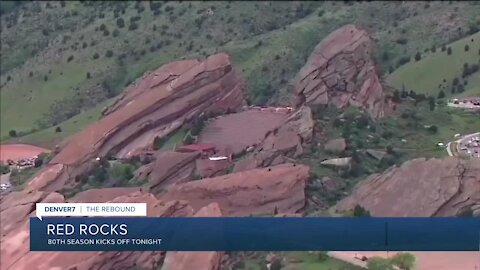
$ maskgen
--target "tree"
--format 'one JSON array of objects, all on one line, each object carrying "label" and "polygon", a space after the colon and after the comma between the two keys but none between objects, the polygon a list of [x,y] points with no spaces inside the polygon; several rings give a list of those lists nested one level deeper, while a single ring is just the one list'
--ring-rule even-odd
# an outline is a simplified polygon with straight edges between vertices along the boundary
[{"label": "tree", "polygon": [[469,46],[467,43],[464,48],[465,52],[468,52],[469,50]]},{"label": "tree", "polygon": [[113,56],[113,52],[111,50],[107,50],[105,55],[108,59],[109,58]]},{"label": "tree", "polygon": [[415,256],[409,253],[396,253],[391,259],[391,263],[399,268],[399,269],[404,270],[410,270],[414,268],[415,262]]},{"label": "tree", "polygon": [[429,104],[430,111],[436,110],[435,109],[436,104],[435,102],[435,98],[433,96],[429,96],[428,100]]},{"label": "tree", "polygon": [[448,47],[447,51],[447,55],[451,55],[452,54],[452,50],[451,47]]},{"label": "tree", "polygon": [[125,26],[125,22],[124,22],[123,18],[118,18],[116,21],[116,23],[118,27],[119,28],[123,28]]},{"label": "tree", "polygon": [[99,54],[97,53],[96,53],[93,55],[93,59],[98,59],[99,58]]},{"label": "tree", "polygon": [[354,208],[353,212],[353,216],[356,217],[371,217],[370,212],[361,206],[357,204]]},{"label": "tree", "polygon": [[397,103],[399,103],[401,100],[400,96],[400,92],[399,90],[395,90],[393,93],[393,97],[392,100]]},{"label": "tree", "polygon": [[421,60],[421,56],[420,52],[417,52],[415,56],[415,61],[417,61]]},{"label": "tree", "polygon": [[0,174],[6,174],[10,172],[10,167],[7,165],[0,163]]},{"label": "tree", "polygon": [[131,22],[128,29],[131,31],[135,30],[139,27],[138,26],[135,22]]},{"label": "tree", "polygon": [[433,133],[437,133],[438,131],[438,127],[435,125],[431,125],[428,129],[429,132]]},{"label": "tree", "polygon": [[445,97],[445,92],[442,90],[441,90],[438,95],[438,99],[441,99]]},{"label": "tree", "polygon": [[155,137],[153,141],[153,146],[152,146],[154,150],[158,150],[162,147],[165,142],[165,139],[158,136],[155,136]]},{"label": "tree", "polygon": [[392,264],[389,259],[378,257],[371,257],[373,258],[369,258],[367,264],[367,269],[370,270],[394,270],[394,268]]},{"label": "tree", "polygon": [[87,72],[86,74],[86,78],[89,79],[91,78],[91,76],[90,72]]},{"label": "tree", "polygon": [[119,32],[120,33],[118,29],[114,29],[112,33],[112,36],[115,37],[119,36]]},{"label": "tree", "polygon": [[58,126],[55,128],[55,132],[57,133],[62,132],[62,130],[60,126]]},{"label": "tree", "polygon": [[431,52],[435,53],[436,51],[436,46],[434,45],[432,45],[431,50]]},{"label": "tree", "polygon": [[10,130],[9,132],[9,136],[12,137],[16,137],[17,135],[17,134],[16,130]]},{"label": "tree", "polygon": [[442,45],[441,50],[441,51],[445,51],[446,49],[446,45]]},{"label": "tree", "polygon": [[35,159],[34,163],[34,167],[37,168],[42,166],[44,161],[43,158],[38,157],[38,158]]}]

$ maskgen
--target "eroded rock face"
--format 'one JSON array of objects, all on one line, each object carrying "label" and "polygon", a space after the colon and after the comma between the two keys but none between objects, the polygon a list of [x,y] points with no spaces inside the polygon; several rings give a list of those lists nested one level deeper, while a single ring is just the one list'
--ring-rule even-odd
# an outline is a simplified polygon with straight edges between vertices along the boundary
[{"label": "eroded rock face", "polygon": [[[1,269],[13,269],[24,270],[37,269],[41,270],[52,269],[88,270],[95,269],[123,269],[128,270],[135,266],[145,269],[153,269],[161,263],[162,253],[158,252],[29,252],[29,217],[34,216],[35,202],[65,202],[63,196],[57,193],[38,192],[13,192],[4,197],[1,202],[2,229],[1,246],[1,256],[2,260]],[[129,194],[120,196],[108,201],[113,202],[142,202],[147,203],[147,215],[157,217],[193,216],[194,210],[184,201],[172,201],[166,202],[158,200],[152,194],[139,191],[135,191]],[[104,198],[110,198],[115,195],[129,192],[124,189],[108,189],[100,189],[104,194]],[[79,193],[73,201],[82,202],[90,202],[91,196],[97,192],[93,191],[86,191],[86,194]]]},{"label": "eroded rock face", "polygon": [[169,185],[180,182],[185,182],[191,180],[196,170],[196,159],[200,157],[200,152],[188,153],[182,153],[170,151],[157,151],[153,157],[154,161],[151,163],[143,166],[136,172],[136,176],[142,178],[147,178],[149,185],[151,191],[155,193],[159,192]]},{"label": "eroded rock face", "polygon": [[155,136],[164,137],[175,131],[183,124],[203,112],[224,112],[229,109],[234,110],[245,105],[243,96],[244,82],[233,69],[228,55],[221,53],[209,57],[204,61],[192,60],[178,61],[163,66],[153,72],[147,74],[127,89],[122,97],[112,106],[104,111],[104,117],[70,139],[49,164],[62,164],[63,168],[56,172],[56,177],[42,177],[41,185],[35,185],[42,190],[51,191],[57,191],[65,185],[75,185],[73,178],[91,169],[96,158],[114,155],[120,158],[127,158],[136,151],[147,147],[151,145]]},{"label": "eroded rock face", "polygon": [[309,167],[302,165],[297,165],[289,163],[271,167],[239,172],[213,178],[209,178],[172,186],[165,194],[161,196],[162,200],[168,201],[174,198],[178,200],[186,200],[195,209],[199,209],[211,203],[216,202],[220,205],[220,209],[225,216],[242,216],[262,214],[273,214],[276,208],[279,213],[294,213],[304,207],[305,203],[305,189],[309,176]]},{"label": "eroded rock face", "polygon": [[333,104],[340,108],[348,106],[365,107],[372,117],[376,118],[383,117],[387,109],[386,96],[375,69],[375,65],[372,59],[373,41],[367,32],[352,25],[346,25],[330,34],[318,44],[308,59],[306,64],[301,70],[295,79],[293,86],[296,97],[296,105],[304,103],[311,105],[320,105]]},{"label": "eroded rock face", "polygon": [[339,202],[335,209],[342,211],[352,209],[357,204],[369,210],[373,216],[390,217],[419,217],[442,216],[456,216],[473,210],[480,202],[480,162],[474,159],[464,160],[452,157],[447,158],[427,160],[423,158],[408,161],[399,167],[391,168],[381,175],[373,175],[358,184],[352,195]]},{"label": "eroded rock face", "polygon": [[[162,270],[179,270],[194,269],[215,270],[219,269],[220,264],[222,255],[222,252],[167,252],[165,259],[162,266]],[[216,203],[212,203],[200,209],[194,216],[197,217],[218,217],[222,216],[222,211],[221,213],[220,206]]]},{"label": "eroded rock face", "polygon": [[310,108],[306,106],[302,106],[285,120],[278,128],[271,132],[269,132],[260,145],[257,146],[254,151],[245,158],[237,163],[234,169],[237,172],[264,166],[275,165],[287,162],[289,157],[296,157],[303,153],[303,143],[310,141],[313,135],[314,123],[312,113]]}]

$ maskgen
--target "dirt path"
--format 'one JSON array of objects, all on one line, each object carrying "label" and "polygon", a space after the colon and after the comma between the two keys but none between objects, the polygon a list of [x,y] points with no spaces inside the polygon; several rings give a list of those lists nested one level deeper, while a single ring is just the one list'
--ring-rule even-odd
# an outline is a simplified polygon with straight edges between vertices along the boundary
[{"label": "dirt path", "polygon": [[38,147],[33,145],[21,144],[3,144],[5,145],[0,145],[0,160],[1,162],[5,162],[10,159],[11,160],[17,160],[21,159],[30,158],[38,155],[43,152],[50,152],[50,150],[45,148]]}]

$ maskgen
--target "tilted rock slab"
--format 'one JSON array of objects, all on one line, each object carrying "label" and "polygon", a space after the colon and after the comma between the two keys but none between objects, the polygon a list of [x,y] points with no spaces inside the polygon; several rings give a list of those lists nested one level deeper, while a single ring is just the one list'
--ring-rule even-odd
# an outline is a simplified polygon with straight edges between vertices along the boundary
[{"label": "tilted rock slab", "polygon": [[61,148],[59,152],[48,165],[64,166],[55,173],[42,176],[31,184],[33,189],[37,188],[47,191],[56,191],[67,185],[74,186],[78,184],[72,181],[75,177],[88,171],[93,167],[96,158],[114,155],[120,158],[128,158],[132,153],[151,145],[155,136],[164,137],[177,130],[181,125],[204,112],[224,112],[240,108],[246,104],[243,97],[244,83],[237,72],[233,69],[228,55],[221,53],[208,57],[205,61],[193,60],[178,61],[163,66],[153,72],[147,74],[130,86],[119,100],[104,112],[104,117],[81,132],[75,135]]},{"label": "tilted rock slab", "polygon": [[191,206],[197,210],[211,203],[216,202],[220,205],[220,209],[225,216],[243,216],[265,214],[273,214],[276,208],[279,213],[294,213],[303,208],[305,204],[305,189],[309,176],[309,167],[303,165],[287,164],[258,169],[249,170],[216,177],[199,180],[173,186],[168,189],[166,193],[160,196],[161,200],[168,201],[173,199],[188,201]]},{"label": "tilted rock slab", "polygon": [[382,174],[373,175],[360,182],[351,195],[339,202],[335,208],[341,211],[352,209],[358,204],[370,211],[373,216],[390,217],[420,217],[443,216],[455,216],[472,210],[476,205],[480,205],[480,161],[476,159],[464,160],[452,157],[440,159],[428,159],[423,158],[415,159],[406,162],[399,167],[392,167]]},{"label": "tilted rock slab", "polygon": [[[194,269],[211,270],[215,270],[219,269],[222,255],[222,252],[167,252],[161,270],[183,270]],[[218,217],[222,216],[222,211],[221,213],[220,206],[216,203],[212,203],[200,209],[193,217]]]},{"label": "tilted rock slab", "polygon": [[[40,270],[60,269],[79,270],[108,270],[113,269],[128,270],[135,266],[145,269],[153,269],[160,264],[163,254],[159,252],[35,252],[29,252],[29,216],[35,216],[35,203],[42,202],[65,202],[63,196],[57,193],[34,191],[32,192],[12,192],[3,198],[0,205],[2,220],[1,255],[2,261],[0,269],[29,270],[33,269]],[[109,201],[114,202],[142,202],[147,203],[147,215],[157,217],[193,216],[194,210],[186,202],[177,200],[168,202],[160,201],[151,194],[137,191],[130,194],[121,196]],[[105,194],[103,198],[111,198],[113,194],[121,194],[129,191],[124,189],[100,189]],[[87,199],[98,191],[94,190],[85,194],[79,193],[73,201],[82,202],[91,202],[78,200],[82,198]]]},{"label": "tilted rock slab", "polygon": [[306,65],[300,70],[293,83],[293,88],[296,95],[297,105],[305,102],[308,105],[320,105],[333,104],[340,108],[353,106],[365,108],[373,118],[379,118],[384,116],[388,105],[384,91],[377,74],[372,54],[374,42],[368,33],[353,25],[346,25],[330,34],[317,45],[307,61]]}]

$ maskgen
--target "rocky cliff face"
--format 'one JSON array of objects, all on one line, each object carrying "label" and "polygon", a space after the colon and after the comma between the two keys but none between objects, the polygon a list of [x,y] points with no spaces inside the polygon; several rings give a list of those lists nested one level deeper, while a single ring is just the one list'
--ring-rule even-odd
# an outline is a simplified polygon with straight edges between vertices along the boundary
[{"label": "rocky cliff face", "polygon": [[[219,269],[220,264],[222,255],[222,252],[167,252],[165,259],[162,266],[162,270],[181,270],[194,269],[211,270],[215,270]],[[197,217],[218,217],[222,216],[222,211],[221,213],[220,206],[216,203],[212,203],[200,209],[194,216]]]},{"label": "rocky cliff face", "polygon": [[309,176],[309,168],[303,165],[287,164],[229,174],[227,175],[204,179],[176,185],[168,189],[165,194],[160,196],[161,200],[168,201],[173,199],[188,201],[191,206],[197,210],[211,203],[217,202],[222,212],[225,216],[242,216],[262,214],[273,214],[276,208],[279,213],[294,213],[304,207],[305,203],[305,189]]},{"label": "rocky cliff face", "polygon": [[383,117],[388,109],[388,104],[385,93],[375,69],[375,65],[372,59],[373,41],[367,32],[352,25],[346,25],[330,34],[318,44],[308,59],[306,64],[298,74],[294,81],[293,86],[296,101],[296,105],[304,103],[311,105],[320,105],[333,104],[341,108],[348,106],[364,107],[374,118]]},{"label": "rocky cliff face", "polygon": [[276,165],[287,162],[290,157],[295,157],[303,153],[303,147],[304,143],[310,141],[313,135],[314,123],[310,107],[302,106],[285,120],[281,125],[267,134],[264,139],[245,159],[241,160],[235,165],[234,170],[237,172],[270,165]]},{"label": "rocky cliff face", "polygon": [[155,136],[164,137],[173,132],[186,122],[203,112],[224,112],[228,110],[234,110],[245,105],[243,96],[244,82],[233,69],[228,55],[222,53],[208,57],[205,61],[191,60],[174,62],[161,67],[155,71],[147,74],[132,85],[116,103],[105,111],[102,119],[91,125],[68,141],[49,164],[62,164],[63,168],[57,168],[57,172],[46,175],[31,183],[32,187],[50,191],[57,191],[66,184],[75,184],[71,180],[76,176],[88,170],[96,158],[110,155],[114,155],[120,158],[126,158],[137,150],[150,146]]},{"label": "rocky cliff face", "polygon": [[[160,260],[163,256],[161,252],[29,252],[29,222],[28,217],[35,215],[35,203],[42,202],[65,202],[63,196],[57,193],[38,192],[14,192],[7,195],[1,202],[2,228],[2,235],[0,239],[2,248],[1,253],[2,262],[1,269],[15,269],[19,270],[40,269],[66,269],[85,270],[130,269],[135,266],[148,269],[160,264]],[[184,201],[172,201],[166,202],[156,199],[152,194],[136,191],[125,195],[121,195],[130,191],[124,189],[100,189],[105,199],[111,198],[116,195],[120,195],[114,199],[101,201],[95,196],[97,202],[142,202],[147,203],[147,212],[148,216],[160,217],[165,216],[193,216],[194,210]],[[91,202],[92,195],[99,194],[94,190],[85,194],[79,193],[73,201],[80,202]]]},{"label": "rocky cliff face", "polygon": [[352,209],[357,204],[369,210],[373,216],[391,217],[419,217],[442,216],[456,216],[474,212],[480,209],[480,162],[474,159],[470,160],[464,160],[451,157],[442,159],[431,159],[427,160],[423,158],[408,161],[399,167],[394,167],[380,175],[373,175],[361,182],[350,196],[338,203],[336,209],[342,211]]}]

